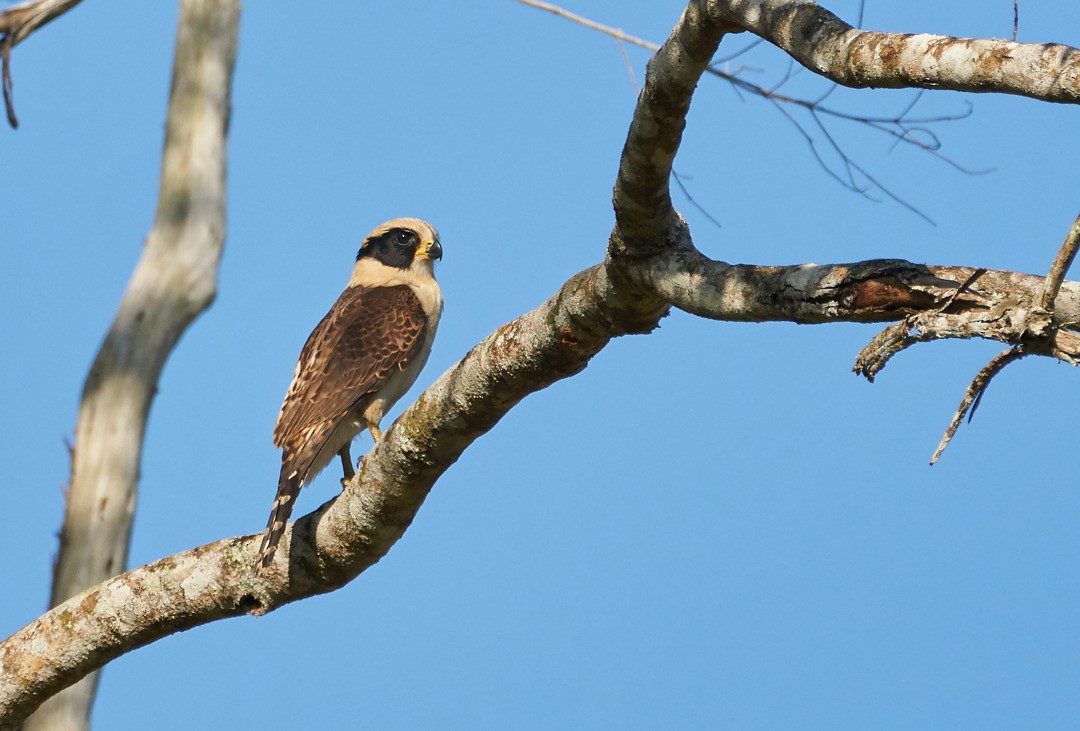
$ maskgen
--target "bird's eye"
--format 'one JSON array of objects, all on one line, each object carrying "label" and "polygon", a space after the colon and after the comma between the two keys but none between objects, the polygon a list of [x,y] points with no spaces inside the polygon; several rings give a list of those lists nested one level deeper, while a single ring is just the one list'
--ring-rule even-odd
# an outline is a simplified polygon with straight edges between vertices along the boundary
[{"label": "bird's eye", "polygon": [[393,239],[398,246],[406,246],[411,243],[413,236],[411,232],[405,231],[398,231]]}]

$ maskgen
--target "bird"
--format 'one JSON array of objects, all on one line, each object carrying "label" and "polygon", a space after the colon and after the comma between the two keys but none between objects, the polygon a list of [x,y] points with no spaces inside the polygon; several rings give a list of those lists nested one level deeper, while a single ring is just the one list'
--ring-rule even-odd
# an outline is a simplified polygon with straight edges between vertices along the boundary
[{"label": "bird", "polygon": [[438,232],[431,224],[416,218],[397,218],[377,226],[362,242],[347,286],[310,335],[302,349],[272,434],[275,446],[283,450],[277,491],[255,564],[256,572],[270,566],[300,490],[339,455],[343,470],[343,487],[354,475],[350,444],[366,427],[376,442],[381,440],[380,420],[413,384],[429,357],[443,308],[442,292],[434,277],[434,262],[443,256]]}]

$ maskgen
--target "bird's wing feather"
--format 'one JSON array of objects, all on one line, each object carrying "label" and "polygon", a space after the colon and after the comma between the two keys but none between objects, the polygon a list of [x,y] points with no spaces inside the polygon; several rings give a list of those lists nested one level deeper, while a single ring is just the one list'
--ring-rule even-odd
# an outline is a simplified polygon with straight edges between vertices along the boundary
[{"label": "bird's wing feather", "polygon": [[376,391],[395,373],[405,368],[417,355],[421,348],[427,327],[427,319],[420,301],[407,285],[383,287],[351,287],[346,289],[309,337],[302,351],[274,430],[274,444],[281,448],[313,426],[342,418],[357,400]]}]

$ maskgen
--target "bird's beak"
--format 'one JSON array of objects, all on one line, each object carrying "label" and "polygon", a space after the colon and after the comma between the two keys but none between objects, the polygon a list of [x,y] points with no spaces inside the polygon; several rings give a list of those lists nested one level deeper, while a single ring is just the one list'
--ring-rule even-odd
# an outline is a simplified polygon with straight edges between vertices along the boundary
[{"label": "bird's beak", "polygon": [[427,244],[420,253],[420,256],[425,259],[434,260],[441,260],[443,254],[441,244],[437,239]]}]

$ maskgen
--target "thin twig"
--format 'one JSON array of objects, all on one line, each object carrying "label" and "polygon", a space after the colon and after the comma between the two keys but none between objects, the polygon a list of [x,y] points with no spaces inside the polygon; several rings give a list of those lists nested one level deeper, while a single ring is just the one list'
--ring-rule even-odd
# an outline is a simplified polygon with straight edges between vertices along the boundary
[{"label": "thin twig", "polygon": [[621,40],[617,38],[614,39],[624,63],[630,81],[636,95],[640,89],[629,57]]},{"label": "thin twig", "polygon": [[1016,41],[1017,37],[1018,27],[1018,0],[1013,0],[1014,12],[1012,38],[1013,41]]},{"label": "thin twig", "polygon": [[[892,137],[895,145],[906,143],[941,160],[963,173],[972,175],[987,172],[968,169],[940,153],[940,142],[931,130],[913,125],[959,120],[971,115],[971,106],[962,114],[910,119],[908,115],[921,97],[921,91],[899,116],[884,118],[857,115],[822,106],[822,102],[835,86],[815,101],[779,94],[778,89],[803,70],[792,63],[779,82],[770,88],[754,84],[739,76],[741,69],[733,73],[720,67],[724,62],[744,53],[758,43],[759,39],[733,55],[713,62],[705,71],[728,82],[737,94],[744,91],[769,101],[800,131],[820,166],[843,186],[871,200],[879,201],[868,192],[876,187],[887,197],[934,225],[933,220],[919,209],[888,189],[853,160],[836,141],[817,115],[823,115],[855,122]],[[621,30],[595,22],[552,4],[538,0],[517,0],[523,4],[542,10],[629,43],[654,51],[660,49],[659,45],[630,35]],[[833,170],[836,164],[826,160],[817,148],[815,139],[803,129],[802,123],[782,109],[781,104],[789,104],[806,109],[824,135],[829,146],[841,162],[842,171]],[[856,178],[856,173],[868,184],[863,186]]]},{"label": "thin twig", "polygon": [[18,122],[13,103],[13,86],[10,68],[10,57],[12,45],[11,35],[5,35],[0,41],[0,82],[7,120],[12,129],[18,129]]},{"label": "thin twig", "polygon": [[1080,216],[1078,216],[1069,231],[1047,275],[1044,289],[1040,298],[1039,306],[1047,312],[1051,311],[1056,298],[1066,275],[1080,247]]},{"label": "thin twig", "polygon": [[960,295],[968,291],[977,279],[986,274],[988,270],[984,268],[976,268],[968,278],[956,289],[950,295],[938,309],[941,312],[946,312]]},{"label": "thin twig", "polygon": [[690,203],[711,222],[718,228],[722,228],[722,224],[701,205],[695,200],[686,187],[678,173],[673,170],[672,177],[675,181],[677,185]]},{"label": "thin twig", "polygon": [[973,415],[992,379],[1009,364],[1023,358],[1032,353],[1022,346],[1018,346],[1004,351],[995,356],[975,377],[969,386],[942,439],[930,460],[931,465],[935,464],[952,439],[968,411]]},{"label": "thin twig", "polygon": [[537,0],[517,0],[518,2],[553,14],[572,21],[588,28],[602,32],[622,41],[654,51],[659,50],[659,45],[628,34],[621,30],[592,21],[555,5]]}]

